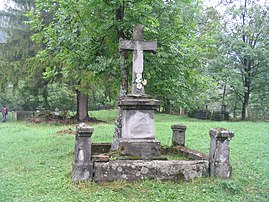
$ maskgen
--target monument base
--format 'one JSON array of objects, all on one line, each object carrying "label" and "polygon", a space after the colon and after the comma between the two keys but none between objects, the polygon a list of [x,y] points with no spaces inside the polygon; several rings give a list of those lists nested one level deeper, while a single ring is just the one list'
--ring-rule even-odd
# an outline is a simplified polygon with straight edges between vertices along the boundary
[{"label": "monument base", "polygon": [[146,97],[141,97],[143,96],[137,97],[127,96],[120,101],[119,105],[122,111],[122,139],[155,139],[154,136],[154,109],[158,108],[159,104],[159,100],[150,99]]},{"label": "monument base", "polygon": [[77,162],[73,162],[72,167],[72,177],[73,181],[85,180],[89,180],[92,181],[93,173],[93,163],[91,162],[83,163]]},{"label": "monument base", "polygon": [[159,141],[155,140],[154,123],[154,110],[158,108],[159,104],[159,100],[152,99],[147,96],[132,96],[128,95],[120,101],[119,105],[122,111],[122,137],[119,143],[119,148],[121,157],[142,159],[146,160],[159,159],[164,159],[161,155],[161,149]]},{"label": "monument base", "polygon": [[129,156],[134,158],[143,159],[163,159],[163,157],[161,155],[161,149],[160,142],[156,140],[150,139],[152,140],[138,139],[121,139],[120,142],[120,148],[119,146],[121,156]]}]

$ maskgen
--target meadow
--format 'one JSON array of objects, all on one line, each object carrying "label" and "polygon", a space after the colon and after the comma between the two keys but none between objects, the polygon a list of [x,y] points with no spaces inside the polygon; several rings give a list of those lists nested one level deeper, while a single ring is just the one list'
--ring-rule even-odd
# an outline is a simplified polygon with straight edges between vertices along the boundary
[{"label": "meadow", "polygon": [[[163,145],[170,145],[172,134],[171,125],[178,123],[187,125],[186,138],[186,146],[204,153],[208,154],[210,143],[209,133],[210,128],[220,127],[232,130],[236,135],[231,141],[231,161],[233,169],[232,178],[228,180],[213,178],[199,178],[188,182],[180,181],[174,182],[145,180],[137,182],[130,182],[120,181],[103,183],[85,182],[74,183],[71,179],[71,173],[75,139],[74,135],[56,132],[64,130],[75,130],[75,125],[43,124],[10,121],[0,124],[0,201],[6,202],[11,201],[58,201],[111,201],[194,201],[254,201],[265,202],[269,200],[269,122],[215,122],[195,119],[181,116],[162,114],[156,114],[155,119],[156,139],[160,140]],[[94,129],[93,142],[111,142],[113,136],[116,111],[94,111],[89,114],[108,123],[93,124]]]}]

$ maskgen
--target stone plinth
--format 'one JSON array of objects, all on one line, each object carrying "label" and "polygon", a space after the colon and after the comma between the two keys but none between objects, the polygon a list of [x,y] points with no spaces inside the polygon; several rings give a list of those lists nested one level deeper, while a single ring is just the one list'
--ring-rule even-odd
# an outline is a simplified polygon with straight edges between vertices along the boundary
[{"label": "stone plinth", "polygon": [[120,154],[123,156],[128,156],[139,157],[143,159],[157,159],[161,157],[161,149],[160,142],[152,139],[151,140],[135,139],[121,139],[120,144]]},{"label": "stone plinth", "polygon": [[160,142],[155,140],[154,117],[154,111],[159,105],[159,100],[152,99],[147,96],[128,96],[120,101],[119,105],[122,110],[122,136],[120,140],[119,147],[121,155],[128,156],[134,156],[139,157],[143,159],[150,159],[162,156],[161,155],[160,150]]},{"label": "stone plinth", "polygon": [[150,161],[136,160],[138,161],[128,160],[115,160],[117,161],[101,162],[95,162],[94,177],[94,181],[100,182],[101,181],[108,181],[121,180],[134,181],[144,179],[172,180],[174,181],[179,180],[190,180],[197,177],[203,177],[208,176],[208,161],[204,160],[194,161],[182,161],[178,160],[168,161],[159,161],[161,160]]},{"label": "stone plinth", "polygon": [[180,124],[175,124],[177,125],[172,125],[171,128],[173,132],[172,137],[172,145],[175,146],[185,146],[185,132],[187,128],[187,126]]},{"label": "stone plinth", "polygon": [[127,96],[127,97],[121,100],[119,104],[120,108],[123,110],[122,121],[122,138],[125,139],[154,139],[154,109],[156,109],[159,105],[159,101],[154,99],[150,99],[145,97],[139,97]]},{"label": "stone plinth", "polygon": [[83,180],[92,180],[93,166],[92,162],[91,161],[91,137],[93,132],[93,128],[88,125],[84,123],[81,123],[76,126],[76,139],[74,157],[74,161],[72,165],[72,178],[74,181]]},{"label": "stone plinth", "polygon": [[151,96],[134,96],[128,95],[130,96],[127,96],[121,100],[120,101],[119,105],[121,109],[125,110],[128,109],[128,110],[135,109],[151,110],[158,109],[158,108],[160,104],[159,100],[153,99],[149,97]]},{"label": "stone plinth", "polygon": [[209,165],[210,171],[209,171],[211,176],[214,176],[222,178],[230,178],[232,173],[232,167],[230,163],[230,148],[229,146],[231,138],[234,137],[234,133],[228,130],[220,128],[210,129],[209,133],[211,140],[210,144]]}]

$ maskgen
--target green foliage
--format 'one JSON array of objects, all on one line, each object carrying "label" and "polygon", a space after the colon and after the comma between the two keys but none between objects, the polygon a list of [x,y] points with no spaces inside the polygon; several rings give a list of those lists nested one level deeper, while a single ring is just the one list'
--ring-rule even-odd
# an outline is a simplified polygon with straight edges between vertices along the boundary
[{"label": "green foliage", "polygon": [[[25,99],[13,102],[14,108],[34,109],[41,104],[48,109],[50,107],[47,100],[48,94],[47,90],[49,81],[48,79],[44,79],[42,75],[46,67],[44,63],[40,63],[39,59],[35,57],[37,51],[41,49],[41,46],[33,42],[30,38],[32,32],[27,24],[28,18],[25,14],[33,8],[34,0],[15,0],[11,2],[13,6],[0,13],[1,19],[0,23],[2,29],[0,30],[6,33],[6,38],[4,43],[0,44],[0,66],[1,68],[0,73],[1,79],[0,81],[2,96],[5,96],[7,90],[10,85],[13,89],[14,97],[19,95],[23,91],[22,95]],[[42,99],[42,103],[38,101]]]},{"label": "green foliage", "polygon": [[[268,5],[261,6],[261,2],[252,1],[245,1],[248,6],[233,4],[237,1],[223,1],[226,9],[224,17],[214,8],[203,8],[201,1],[191,0],[172,1],[154,0],[139,1],[133,0],[128,1],[118,0],[103,1],[89,0],[38,0],[13,0],[15,8],[0,12],[0,25],[8,37],[6,43],[0,44],[0,87],[2,91],[10,91],[10,86],[13,87],[14,96],[22,99],[11,101],[16,108],[34,109],[38,106],[52,109],[61,102],[63,109],[75,109],[71,102],[74,96],[72,90],[76,90],[89,95],[90,109],[99,108],[105,106],[111,107],[115,105],[119,94],[119,88],[121,81],[120,62],[118,50],[118,41],[120,37],[131,39],[133,25],[142,23],[145,27],[145,40],[157,39],[158,43],[157,54],[145,53],[144,78],[148,80],[146,92],[161,101],[161,109],[167,112],[177,112],[181,109],[193,109],[203,106],[206,101],[213,100],[228,106],[228,110],[236,115],[241,110],[243,106],[248,107],[250,116],[255,118],[266,116],[269,107],[268,80],[269,76],[268,65]],[[129,83],[133,82],[130,78],[132,57],[129,53],[125,63],[129,72]],[[58,93],[51,89],[55,87],[57,81],[62,87]],[[3,100],[12,100],[3,97],[7,94],[2,93]],[[224,94],[224,86],[228,87]]]},{"label": "green foliage", "polygon": [[[179,122],[188,126],[186,133],[187,146],[205,153],[209,152],[210,139],[208,133],[209,128],[222,127],[235,131],[235,136],[231,141],[231,161],[233,168],[233,176],[231,180],[226,180],[211,178],[201,178],[186,182],[153,181],[147,180],[136,182],[129,182],[121,181],[104,183],[100,184],[88,182],[72,183],[71,174],[75,137],[67,134],[57,135],[57,131],[69,128],[74,129],[74,126],[60,126],[43,124],[39,125],[14,122],[0,125],[0,195],[0,201],[123,201],[227,201],[259,201],[264,202],[268,201],[269,182],[268,171],[269,166],[267,142],[269,141],[268,124],[260,122],[210,122],[172,115],[156,114],[156,127],[157,139],[161,139],[162,144],[171,144],[171,125]],[[111,114],[116,115],[116,111],[94,111],[94,116],[99,119],[105,118],[110,124],[100,124],[94,125],[93,142],[106,142],[111,141],[113,134],[113,119]]]},{"label": "green foliage", "polygon": [[[171,105],[177,108],[194,106],[198,105],[196,97],[200,97],[200,103],[207,97],[206,90],[212,81],[203,75],[199,75],[199,70],[203,69],[209,56],[213,50],[215,25],[206,19],[200,4],[195,1],[170,1],[165,3],[161,0],[147,1],[122,1],[118,0],[112,1],[75,1],[71,0],[65,1],[58,0],[51,4],[47,0],[36,1],[36,10],[30,11],[28,15],[31,19],[30,24],[35,33],[32,37],[34,41],[44,44],[45,50],[39,53],[39,57],[44,61],[48,56],[64,64],[60,67],[46,69],[46,76],[62,74],[66,81],[73,83],[78,82],[74,87],[85,93],[95,92],[94,85],[100,88],[110,89],[114,96],[109,96],[115,99],[120,81],[118,45],[119,36],[130,39],[132,35],[132,27],[136,24],[143,24],[145,28],[145,40],[155,39],[159,40],[157,55],[147,54],[145,64],[145,78],[149,79],[147,90],[165,103],[167,99]],[[121,19],[118,15],[119,9],[124,7],[124,15]],[[131,56],[125,64],[131,66]]]},{"label": "green foliage", "polygon": [[249,109],[249,115],[255,117],[258,113],[260,117],[268,108],[268,102],[264,101],[268,99],[268,82],[269,72],[268,68],[269,62],[268,57],[268,28],[269,20],[268,11],[269,7],[261,2],[251,1],[243,1],[243,3],[239,5],[232,1],[226,5],[226,11],[222,19],[223,25],[222,31],[220,34],[220,41],[218,55],[217,57],[210,61],[209,69],[214,78],[221,83],[226,83],[229,87],[230,91],[224,99],[230,110],[241,108],[242,119],[247,117],[247,109]]}]

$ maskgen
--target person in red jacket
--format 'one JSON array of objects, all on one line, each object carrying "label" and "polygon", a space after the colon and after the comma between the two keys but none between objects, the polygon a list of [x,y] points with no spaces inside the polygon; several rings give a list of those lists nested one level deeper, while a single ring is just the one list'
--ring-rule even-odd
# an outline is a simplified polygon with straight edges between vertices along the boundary
[{"label": "person in red jacket", "polygon": [[6,106],[3,106],[2,113],[2,122],[6,122],[6,116],[8,113]]}]

